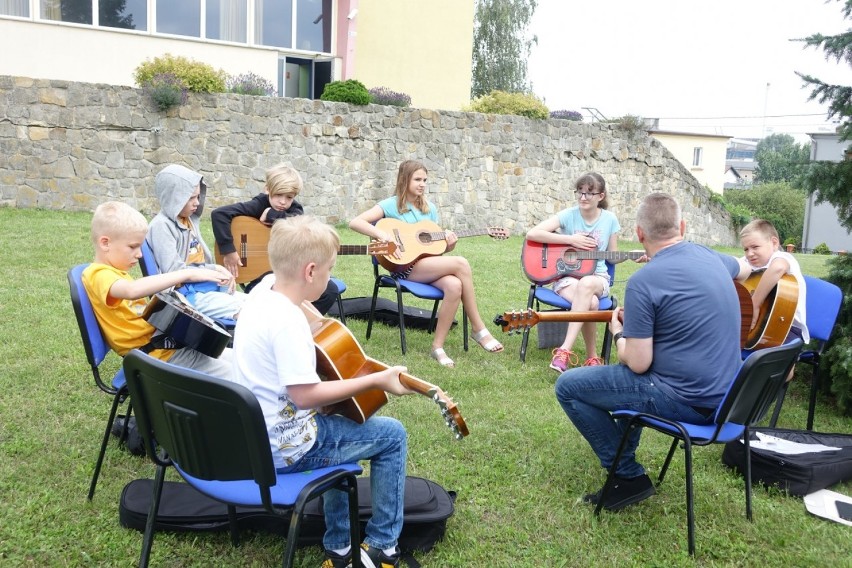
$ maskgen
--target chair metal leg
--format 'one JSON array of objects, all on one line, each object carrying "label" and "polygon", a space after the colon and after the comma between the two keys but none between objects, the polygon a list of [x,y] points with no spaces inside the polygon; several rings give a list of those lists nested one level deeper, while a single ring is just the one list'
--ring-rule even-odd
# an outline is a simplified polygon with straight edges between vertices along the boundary
[{"label": "chair metal leg", "polygon": [[362,568],[359,546],[361,540],[360,535],[360,525],[358,496],[357,479],[355,475],[346,478],[346,488],[348,495],[350,526],[350,541],[352,549],[352,559],[351,568]]},{"label": "chair metal leg", "polygon": [[819,367],[819,355],[816,355],[813,364],[813,369],[810,392],[806,430],[811,431],[813,430],[813,426],[815,411],[816,400],[820,384]]},{"label": "chair metal leg", "polygon": [[399,323],[401,351],[403,355],[406,354],[407,347],[406,342],[403,301],[402,295],[403,293],[401,287],[397,284],[396,290],[397,292],[397,303]]},{"label": "chair metal leg", "polygon": [[114,422],[118,407],[121,402],[122,396],[127,394],[126,387],[118,390],[114,396],[99,453],[91,481],[87,499],[91,501],[93,498],[100,472],[111,433],[112,426]]},{"label": "chair metal leg", "polygon": [[345,327],[346,323],[346,319],[342,301],[342,297],[339,293],[337,297],[338,315],[338,319]]},{"label": "chair metal leg", "polygon": [[775,428],[778,420],[783,403],[784,402],[789,385],[789,382],[785,382],[785,384],[781,388],[777,396],[775,406],[771,417],[769,423],[769,428]]},{"label": "chair metal leg", "polygon": [[753,521],[752,514],[752,494],[751,471],[750,446],[750,435],[749,428],[746,426],[743,433],[744,440],[745,460],[745,474],[746,506],[746,516],[749,521]]},{"label": "chair metal leg", "polygon": [[[524,327],[522,334],[522,338],[520,352],[520,359],[522,363],[525,363],[525,359],[528,345],[530,331],[530,327]],[[535,294],[535,285],[531,285],[528,296],[527,307],[526,305],[527,310],[531,310],[533,305]]]},{"label": "chair metal leg", "polygon": [[369,340],[370,338],[374,319],[379,287],[379,283],[378,278],[375,282],[374,287],[370,310],[368,318],[367,328],[366,333],[366,339]]},{"label": "chair metal leg", "polygon": [[233,547],[238,547],[240,544],[239,528],[236,513],[236,507],[233,505],[227,505],[227,512],[229,523],[229,531],[232,544]]},{"label": "chair metal leg", "polygon": [[437,323],[437,313],[439,308],[440,300],[435,300],[433,304],[432,312],[431,312],[428,330],[427,330],[429,334],[434,333]]},{"label": "chair metal leg", "polygon": [[688,436],[683,439],[685,458],[685,466],[687,509],[688,539],[688,551],[691,556],[695,557],[695,529],[694,502],[693,481],[692,458],[692,446],[691,441]]},{"label": "chair metal leg", "polygon": [[468,318],[466,313],[463,309],[463,348],[466,353],[469,349],[469,344],[468,323]]},{"label": "chair metal leg", "polygon": [[657,485],[658,487],[662,483],[666,474],[680,439],[674,438],[671,445],[668,453],[660,472],[658,476]]},{"label": "chair metal leg", "polygon": [[157,467],[152,494],[151,503],[146,524],[139,564],[139,568],[147,568],[149,561],[150,553],[153,543],[155,527],[155,522],[157,515],[162,492],[162,488],[164,483],[165,471],[166,466],[161,465]]}]

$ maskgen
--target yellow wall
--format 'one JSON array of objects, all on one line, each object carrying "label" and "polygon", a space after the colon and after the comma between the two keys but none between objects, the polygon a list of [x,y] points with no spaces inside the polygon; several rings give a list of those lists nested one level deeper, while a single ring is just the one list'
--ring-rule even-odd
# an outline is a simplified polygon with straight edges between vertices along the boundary
[{"label": "yellow wall", "polygon": [[472,44],[473,38],[474,0],[359,0],[358,10],[356,58],[351,78],[360,80],[367,88],[384,87],[410,95],[414,107],[448,110],[459,110],[470,101]]},{"label": "yellow wall", "polygon": [[[650,135],[662,143],[702,185],[706,185],[715,192],[722,193],[724,188],[726,165],[726,155],[727,143],[730,137],[726,136],[714,136],[697,134],[650,131]],[[695,147],[701,147],[703,151],[702,166],[692,166]]]}]

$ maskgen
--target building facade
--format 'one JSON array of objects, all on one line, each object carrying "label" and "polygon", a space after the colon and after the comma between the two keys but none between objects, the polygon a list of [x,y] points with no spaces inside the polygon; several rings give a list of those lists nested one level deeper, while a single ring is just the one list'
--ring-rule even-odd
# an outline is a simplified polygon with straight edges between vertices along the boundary
[{"label": "building facade", "polygon": [[369,88],[384,87],[410,95],[413,107],[458,110],[470,100],[474,0],[312,0],[0,0],[0,75],[134,86],[134,70],[143,62],[168,53],[206,63],[233,76],[252,72],[273,83],[279,96],[317,98],[330,80],[358,79]]},{"label": "building facade", "polygon": [[716,193],[722,193],[725,185],[727,143],[731,136],[677,132],[651,129],[648,133],[663,144],[701,184],[709,188]]},{"label": "building facade", "polygon": [[[806,205],[801,249],[807,251],[812,250],[820,244],[825,243],[832,252],[852,251],[852,234],[840,224],[836,208],[830,203],[816,203],[815,195],[808,195]],[[836,133],[827,134],[823,133],[809,134],[811,141],[811,161],[829,161],[838,162],[848,158],[847,149],[850,145],[848,141],[841,141]]]}]

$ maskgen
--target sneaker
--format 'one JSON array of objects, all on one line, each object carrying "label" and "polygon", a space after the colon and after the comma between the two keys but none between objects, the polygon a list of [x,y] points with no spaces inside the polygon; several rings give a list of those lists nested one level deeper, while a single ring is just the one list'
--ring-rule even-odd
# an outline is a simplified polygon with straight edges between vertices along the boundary
[{"label": "sneaker", "polygon": [[[611,487],[606,501],[602,507],[610,511],[618,511],[630,505],[638,503],[652,496],[656,493],[654,486],[650,479],[647,475],[644,474],[637,477],[631,478],[624,478],[616,477],[613,487]],[[583,497],[583,501],[592,504],[597,505],[600,499],[603,488],[596,493],[588,494]]]},{"label": "sneaker", "polygon": [[340,555],[330,550],[325,550],[325,555],[326,557],[320,568],[351,568],[351,554]]},{"label": "sneaker", "polygon": [[391,556],[386,555],[382,550],[373,548],[365,543],[361,543],[361,560],[363,568],[398,568],[400,560],[400,553],[398,547],[395,554]]},{"label": "sneaker", "polygon": [[602,358],[598,357],[590,357],[586,359],[586,360],[583,364],[583,366],[600,366],[604,365],[604,362]]},{"label": "sneaker", "polygon": [[578,356],[572,351],[560,348],[553,349],[553,356],[549,367],[559,372],[564,372],[570,366],[575,366],[578,364],[579,360]]}]

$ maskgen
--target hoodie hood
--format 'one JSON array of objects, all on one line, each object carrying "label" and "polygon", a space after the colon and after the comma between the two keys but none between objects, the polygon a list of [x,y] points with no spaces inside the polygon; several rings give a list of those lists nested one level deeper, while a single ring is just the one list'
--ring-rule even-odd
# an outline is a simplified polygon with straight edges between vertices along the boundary
[{"label": "hoodie hood", "polygon": [[193,194],[196,186],[200,184],[199,206],[191,218],[198,219],[202,215],[206,196],[206,186],[203,181],[202,175],[181,165],[172,164],[160,171],[155,178],[155,191],[160,204],[161,212],[173,221],[177,221],[178,215]]}]

